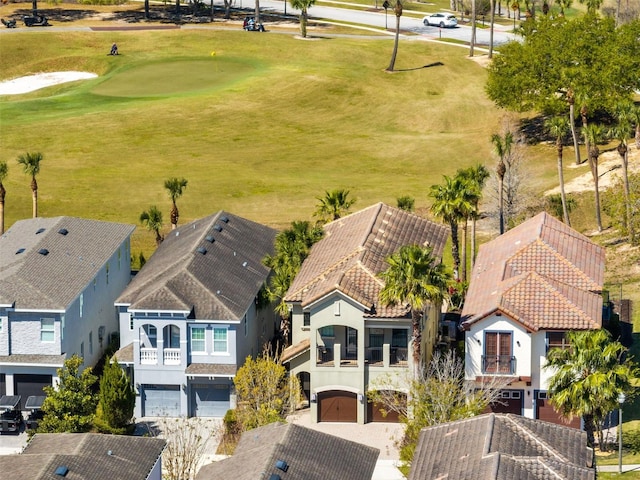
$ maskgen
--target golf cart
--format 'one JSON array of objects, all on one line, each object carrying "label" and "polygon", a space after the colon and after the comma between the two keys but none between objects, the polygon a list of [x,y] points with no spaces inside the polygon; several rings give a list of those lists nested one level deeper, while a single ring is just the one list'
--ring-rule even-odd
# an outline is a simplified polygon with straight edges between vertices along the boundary
[{"label": "golf cart", "polygon": [[25,409],[30,411],[26,421],[26,430],[36,429],[40,420],[44,417],[44,412],[42,411],[42,407],[45,397],[46,396],[29,396],[26,401],[25,405]]},{"label": "golf cart", "polygon": [[7,433],[20,432],[20,428],[23,421],[22,413],[20,409],[20,404],[21,396],[17,395],[11,396],[3,395],[0,399],[0,433]]},{"label": "golf cart", "polygon": [[247,31],[256,31],[263,32],[266,30],[265,29],[262,23],[258,23],[256,22],[254,17],[248,17],[245,17],[243,24],[243,29]]},{"label": "golf cart", "polygon": [[37,26],[49,26],[48,19],[43,15],[42,15],[35,12],[31,15],[23,16],[24,25],[28,27]]}]

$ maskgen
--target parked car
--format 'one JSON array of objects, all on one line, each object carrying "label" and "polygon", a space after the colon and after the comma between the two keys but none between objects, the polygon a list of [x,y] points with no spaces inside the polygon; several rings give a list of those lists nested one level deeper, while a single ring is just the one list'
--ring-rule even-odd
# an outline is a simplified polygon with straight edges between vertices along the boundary
[{"label": "parked car", "polygon": [[3,395],[0,399],[0,433],[11,433],[15,432],[19,433],[23,420],[22,413],[20,409],[20,404],[21,396],[11,396]]},{"label": "parked car", "polygon": [[30,412],[27,418],[26,425],[26,430],[36,429],[40,420],[44,417],[44,413],[42,410],[42,405],[46,396],[29,396],[25,404],[25,409],[30,410]]},{"label": "parked car", "polygon": [[423,17],[423,24],[426,26],[438,26],[442,28],[453,28],[457,26],[457,20],[454,14],[447,13],[436,13]]}]

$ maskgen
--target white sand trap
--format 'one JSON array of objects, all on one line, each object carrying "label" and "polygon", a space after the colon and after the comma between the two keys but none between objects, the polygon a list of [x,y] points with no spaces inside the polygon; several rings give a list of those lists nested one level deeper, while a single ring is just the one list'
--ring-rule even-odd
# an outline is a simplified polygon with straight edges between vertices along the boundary
[{"label": "white sand trap", "polygon": [[31,92],[42,88],[72,81],[96,78],[97,74],[86,72],[68,71],[66,72],[54,72],[44,73],[26,76],[2,82],[0,82],[0,95],[10,95],[21,94]]}]

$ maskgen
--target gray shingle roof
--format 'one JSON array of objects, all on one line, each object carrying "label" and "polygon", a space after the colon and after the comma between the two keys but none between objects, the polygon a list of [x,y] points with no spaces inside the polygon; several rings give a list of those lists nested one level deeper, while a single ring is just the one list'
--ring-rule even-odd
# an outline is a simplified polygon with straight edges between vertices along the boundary
[{"label": "gray shingle roof", "polygon": [[[15,303],[16,308],[33,309],[65,310],[70,304],[92,280],[118,248],[132,233],[135,227],[130,225],[69,217],[64,216],[51,218],[37,218],[18,221],[0,237],[0,304],[9,305]],[[129,258],[124,258],[125,268],[129,269]],[[47,250],[48,254],[44,255],[38,252]]]},{"label": "gray shingle roof", "polygon": [[586,433],[572,428],[510,414],[486,414],[480,416],[427,428],[421,431],[408,480],[436,479],[440,478],[486,480],[545,480],[549,479],[582,480],[595,479],[595,470],[589,467],[592,463],[592,452],[587,446]]},{"label": "gray shingle roof", "polygon": [[[268,480],[272,474],[278,474],[282,480],[322,480],[333,479],[370,480],[372,476],[379,453],[377,449],[297,425],[276,423],[245,432],[242,437],[232,457],[203,466],[197,476],[197,480],[211,480],[229,478],[236,480]],[[284,460],[290,466],[286,472],[275,467],[277,460]]]},{"label": "gray shingle roof", "polygon": [[58,480],[63,478],[53,472],[60,466],[65,466],[70,470],[64,478],[68,480],[141,480],[146,479],[162,453],[165,443],[163,439],[114,435],[61,433],[63,434],[36,434],[27,445],[22,454],[4,456],[0,456],[0,472],[12,472],[11,478],[15,480]]},{"label": "gray shingle roof", "polygon": [[338,290],[364,305],[367,309],[375,309],[375,316],[384,317],[404,317],[409,310],[403,304],[396,307],[384,307],[378,301],[378,296],[383,284],[378,274],[387,269],[388,265],[385,259],[401,247],[407,245],[431,246],[435,257],[440,259],[449,234],[448,228],[413,214],[384,204],[379,203],[324,225],[325,236],[312,247],[311,251],[294,280],[286,296],[285,301],[298,302],[305,306],[335,290]]},{"label": "gray shingle roof", "polygon": [[42,366],[63,367],[64,361],[67,359],[66,354],[58,355],[21,354],[11,354],[13,355],[0,356],[0,364],[12,364],[29,365]]},{"label": "gray shingle roof", "polygon": [[273,245],[276,232],[270,228],[228,213],[222,211],[182,226],[171,232],[115,303],[129,305],[130,310],[157,310],[194,311],[197,319],[219,319],[240,320],[269,275],[269,269],[261,263],[264,256],[273,252]]}]

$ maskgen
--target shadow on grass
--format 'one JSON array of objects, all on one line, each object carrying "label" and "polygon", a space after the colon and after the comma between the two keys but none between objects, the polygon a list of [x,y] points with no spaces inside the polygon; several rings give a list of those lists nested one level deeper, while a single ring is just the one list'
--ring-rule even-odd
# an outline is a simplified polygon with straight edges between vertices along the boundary
[{"label": "shadow on grass", "polygon": [[[47,8],[43,9],[37,9],[38,13],[47,17],[50,22],[57,22],[61,23],[79,21],[97,15],[97,11],[89,9],[85,10],[65,9],[55,8]],[[12,17],[17,17],[21,20],[23,16],[32,16],[32,9],[20,9],[15,11]]]},{"label": "shadow on grass", "polygon": [[443,63],[438,61],[439,62],[433,62],[433,63],[418,67],[411,68],[405,69],[397,69],[393,71],[395,72],[403,72],[414,71],[423,69],[428,68],[440,66],[444,66],[444,64]]}]

